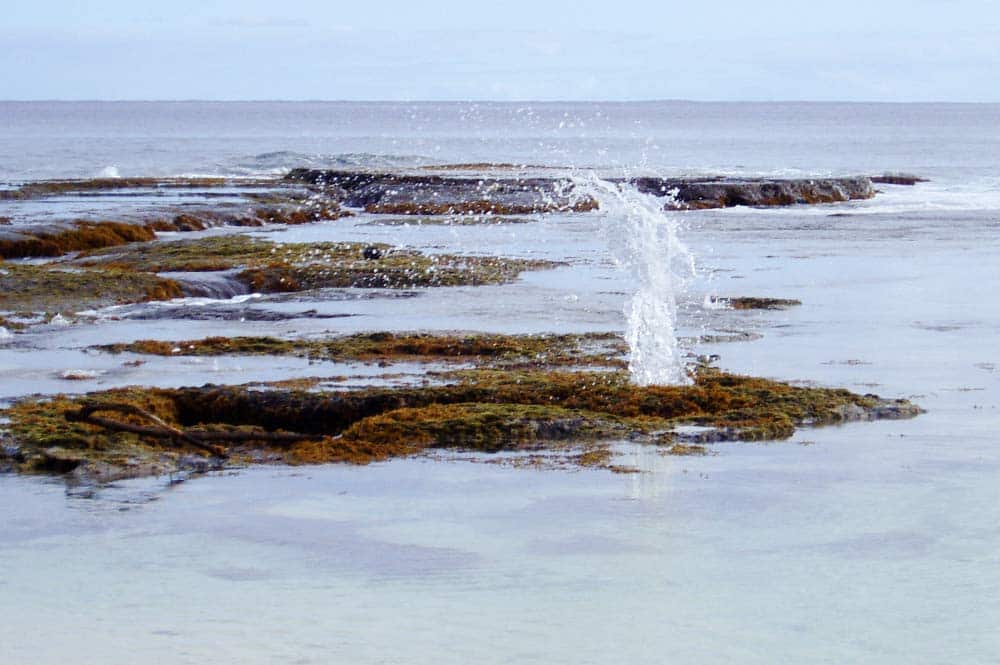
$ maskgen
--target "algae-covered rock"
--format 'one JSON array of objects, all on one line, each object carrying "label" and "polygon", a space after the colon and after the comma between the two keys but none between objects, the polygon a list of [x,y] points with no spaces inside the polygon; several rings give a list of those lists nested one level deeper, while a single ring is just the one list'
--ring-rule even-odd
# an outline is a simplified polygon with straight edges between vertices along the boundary
[{"label": "algae-covered rock", "polygon": [[176,341],[148,340],[97,346],[96,349],[112,353],[126,352],[164,356],[270,355],[306,357],[314,360],[381,362],[474,362],[480,365],[515,367],[519,365],[548,366],[593,366],[624,367],[626,346],[621,337],[612,333],[519,335],[472,333],[465,334],[395,333],[377,332],[356,334],[326,339],[282,339],[270,337],[213,337],[197,340]]},{"label": "algae-covered rock", "polygon": [[31,182],[14,189],[0,190],[0,200],[19,200],[102,191],[110,192],[123,190],[146,189],[192,189],[216,187],[228,184],[224,178],[172,178],[132,177],[130,178],[103,178],[48,180]]},{"label": "algae-covered rock", "polygon": [[68,224],[18,228],[0,232],[0,258],[57,257],[72,252],[113,246],[142,241],[148,241],[155,238],[154,230],[143,225],[109,221],[95,222],[80,221]]},{"label": "algae-covered rock", "polygon": [[5,263],[0,275],[0,311],[78,311],[102,306],[214,294],[218,279],[206,286],[189,274],[173,279],[156,273],[214,273],[224,276],[227,288],[238,292],[283,293],[328,288],[401,288],[455,286],[473,286],[511,282],[525,271],[551,268],[560,265],[550,261],[479,256],[431,255],[381,244],[341,243],[304,243],[280,244],[239,235],[226,235],[189,240],[142,242],[90,250],[73,259],[42,265]]},{"label": "algae-covered rock", "polygon": [[710,297],[709,304],[718,307],[723,307],[738,310],[782,310],[801,305],[801,301],[794,299],[788,299],[761,297]]},{"label": "algae-covered rock", "polygon": [[[299,463],[345,462],[364,463],[440,448],[484,452],[557,448],[588,441],[642,437],[663,447],[691,441],[673,441],[672,429],[693,424],[725,434],[720,438],[750,440],[789,438],[798,426],[831,424],[854,419],[912,417],[921,411],[914,404],[834,389],[796,386],[785,383],[729,374],[702,367],[689,386],[634,386],[625,372],[464,370],[452,373],[448,384],[398,388],[375,388],[335,393],[317,392],[291,386],[209,386],[169,390],[130,388],[78,396],[23,400],[3,412],[5,449],[18,450],[16,460],[7,455],[7,464],[23,472],[65,473],[90,464],[152,468],[207,449],[224,451],[229,464],[265,459]],[[87,420],[103,406],[119,420]],[[195,452],[187,442],[200,443]]]},{"label": "algae-covered rock", "polygon": [[0,272],[0,310],[12,311],[73,312],[104,306],[174,298],[182,296],[181,288],[176,282],[153,275],[120,269],[91,270],[87,269],[69,269],[45,265],[8,264]]},{"label": "algae-covered rock", "polygon": [[276,243],[236,234],[190,240],[138,244],[92,252],[76,260],[76,264],[92,267],[113,266],[146,272],[186,272],[239,270],[234,277],[253,291],[264,293],[291,292],[322,288],[401,288],[497,284],[514,280],[522,271],[556,267],[558,263],[537,260],[476,256],[432,255],[382,244],[340,243]]}]

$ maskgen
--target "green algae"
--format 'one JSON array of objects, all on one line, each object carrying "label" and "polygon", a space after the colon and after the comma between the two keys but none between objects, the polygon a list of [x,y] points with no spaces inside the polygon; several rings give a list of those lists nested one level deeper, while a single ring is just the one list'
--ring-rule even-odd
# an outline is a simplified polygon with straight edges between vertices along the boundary
[{"label": "green algae", "polygon": [[81,255],[74,263],[89,266],[112,265],[143,272],[198,271],[213,271],[226,270],[253,263],[262,263],[266,261],[277,261],[277,245],[237,233],[189,240],[163,241],[151,243],[139,243],[116,248],[87,252]]},{"label": "green algae", "polygon": [[7,236],[0,238],[0,258],[58,257],[71,252],[116,246],[134,242],[150,241],[155,238],[154,230],[143,225],[109,221],[93,222],[79,221],[63,229],[52,231],[35,231],[29,228]]},{"label": "green algae", "polygon": [[696,444],[673,443],[663,451],[666,454],[676,456],[704,456],[710,454],[705,446]]},{"label": "green algae", "polygon": [[[237,227],[259,227],[267,225],[296,225],[335,220],[354,214],[341,209],[337,203],[332,201],[297,202],[271,203],[248,208],[241,205],[218,205],[211,207],[186,207],[183,212],[163,216],[162,213],[145,219],[145,226],[159,232],[186,232],[204,230],[209,228],[230,226]],[[275,196],[267,199],[273,201],[281,201],[282,197]]]},{"label": "green algae", "polygon": [[555,267],[552,262],[515,259],[424,254],[391,246],[353,243],[280,244],[239,235],[226,235],[192,240],[144,242],[87,251],[76,259],[43,265],[5,264],[0,276],[0,311],[73,311],[109,305],[175,298],[185,295],[179,283],[154,273],[180,271],[202,272],[232,270],[248,289],[261,293],[294,292],[325,288],[400,288],[500,284],[515,280],[523,271]]},{"label": "green algae", "polygon": [[[670,431],[678,425],[698,424],[719,429],[726,439],[755,440],[788,438],[799,426],[831,424],[859,418],[912,417],[921,411],[912,404],[835,389],[799,386],[700,368],[690,386],[638,386],[629,383],[626,372],[465,370],[448,373],[449,384],[415,387],[366,389],[332,393],[306,390],[292,386],[205,386],[200,388],[112,390],[80,397],[22,400],[0,414],[8,420],[4,440],[9,463],[21,471],[50,473],[95,463],[113,465],[136,459],[139,468],[148,468],[191,453],[170,440],[114,431],[66,418],[84,403],[137,405],[177,428],[196,428],[200,432],[257,431],[301,433],[302,441],[225,444],[232,464],[251,459],[303,463],[346,462],[360,464],[442,448],[481,452],[563,449],[580,443],[637,437],[675,454],[690,454],[697,449],[675,440]],[[611,456],[594,444],[575,457],[577,465],[611,467]]]},{"label": "green algae", "polygon": [[[26,226],[11,230],[0,237],[0,258],[56,257],[75,252],[112,247],[155,239],[157,232],[187,232],[222,226],[257,227],[268,225],[295,225],[334,220],[354,214],[341,208],[337,201],[300,191],[294,192],[272,189],[265,193],[251,192],[242,195],[251,203],[219,202],[167,207],[132,213],[123,220],[59,220],[56,225]],[[220,179],[173,179],[132,178],[71,181],[46,181],[28,184],[18,189],[0,191],[0,199],[28,199],[53,195],[140,188],[191,188],[229,186],[233,184]],[[235,196],[231,193],[203,192],[202,196],[206,201],[215,196]]]},{"label": "green algae", "polygon": [[71,312],[112,305],[176,298],[182,295],[181,288],[176,282],[153,275],[118,269],[92,270],[68,270],[46,265],[11,264],[6,262],[0,270],[0,310],[38,312]]},{"label": "green algae", "polygon": [[272,355],[302,357],[316,360],[380,362],[473,362],[479,365],[501,365],[505,367],[532,366],[591,366],[624,367],[625,342],[617,335],[610,333],[543,335],[389,333],[363,333],[323,340],[282,339],[270,337],[211,337],[198,340],[176,341],[144,340],[93,347],[111,353],[126,352],[164,356]]},{"label": "green algae", "polygon": [[289,292],[323,288],[397,288],[497,284],[513,281],[521,272],[554,267],[559,264],[546,261],[473,256],[431,255],[381,244],[341,243],[277,243],[236,234],[189,240],[139,244],[88,253],[75,262],[86,266],[109,265],[145,272],[241,270],[235,277],[257,292]]},{"label": "green algae", "polygon": [[786,299],[762,297],[714,297],[710,299],[712,303],[720,305],[736,310],[782,310],[801,305],[801,301],[794,299]]}]

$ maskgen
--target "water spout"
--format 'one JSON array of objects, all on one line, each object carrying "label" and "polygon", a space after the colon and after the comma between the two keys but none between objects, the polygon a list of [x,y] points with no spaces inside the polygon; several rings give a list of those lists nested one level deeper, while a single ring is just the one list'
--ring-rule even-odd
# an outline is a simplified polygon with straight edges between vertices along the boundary
[{"label": "water spout", "polygon": [[677,296],[684,291],[695,271],[693,257],[678,236],[678,220],[664,209],[667,199],[641,193],[632,184],[606,181],[592,176],[575,180],[574,192],[596,198],[606,219],[604,228],[615,262],[624,269],[630,270],[637,282],[638,288],[625,307],[627,341],[629,348],[629,370],[633,381],[639,385],[676,385],[691,383],[681,358],[676,336]]}]

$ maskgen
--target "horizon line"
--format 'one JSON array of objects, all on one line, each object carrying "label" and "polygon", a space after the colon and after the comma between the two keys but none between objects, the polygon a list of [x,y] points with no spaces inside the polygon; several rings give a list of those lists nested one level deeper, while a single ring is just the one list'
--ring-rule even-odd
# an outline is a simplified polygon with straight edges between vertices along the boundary
[{"label": "horizon line", "polygon": [[300,103],[348,104],[633,104],[679,103],[688,104],[790,104],[817,105],[821,104],[894,105],[999,105],[1000,101],[909,100],[903,101],[869,100],[752,99],[745,100],[664,98],[619,100],[603,99],[535,99],[513,100],[491,99],[268,99],[235,99],[179,98],[175,99],[133,98],[106,99],[86,98],[61,99],[57,98],[40,98],[36,99],[0,99],[0,103],[90,103],[105,104],[128,103],[162,103],[166,104],[203,103],[235,104],[258,103],[293,104]]}]

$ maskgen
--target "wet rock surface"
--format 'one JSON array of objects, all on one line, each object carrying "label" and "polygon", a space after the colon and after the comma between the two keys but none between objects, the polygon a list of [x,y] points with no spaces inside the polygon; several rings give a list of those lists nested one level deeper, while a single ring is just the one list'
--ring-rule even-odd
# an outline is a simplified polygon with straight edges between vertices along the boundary
[{"label": "wet rock surface", "polygon": [[0,311],[74,312],[97,307],[185,297],[224,298],[255,293],[293,293],[321,289],[410,289],[424,287],[475,286],[513,282],[524,271],[548,269],[561,265],[550,261],[424,253],[383,244],[339,243],[274,243],[237,234],[186,240],[140,242],[84,252],[74,258],[42,264],[5,264],[0,273]]},{"label": "wet rock surface", "polygon": [[[3,411],[3,464],[26,473],[73,474],[77,477],[111,478],[176,471],[195,452],[213,469],[265,460],[298,463],[344,462],[361,464],[443,448],[487,452],[588,446],[573,457],[579,465],[614,468],[608,440],[621,439],[644,440],[680,454],[691,454],[687,444],[729,440],[789,439],[797,428],[865,419],[914,417],[921,411],[914,404],[834,389],[796,386],[781,382],[722,373],[704,366],[696,372],[691,386],[634,386],[624,371],[501,370],[485,367],[452,372],[447,383],[417,387],[375,388],[334,393],[279,386],[207,386],[172,390],[129,388],[72,397],[26,399]],[[682,433],[693,426],[705,434],[697,438]],[[452,355],[446,343],[440,355]]]},{"label": "wet rock surface", "polygon": [[899,173],[885,173],[871,178],[872,182],[876,184],[883,184],[907,186],[913,186],[919,183],[928,182],[928,179],[911,174]]},{"label": "wet rock surface", "polygon": [[[289,181],[306,183],[324,190],[347,206],[361,208],[373,213],[425,215],[430,214],[466,214],[471,213],[524,214],[532,212],[583,211],[597,209],[597,201],[575,192],[572,179],[553,177],[473,177],[303,169],[294,169],[286,176]],[[663,197],[672,196],[671,207],[698,209],[738,206],[777,206],[839,202],[873,197],[875,193],[870,177],[855,177],[812,179],[780,179],[672,178],[644,177],[628,180],[642,192]]]},{"label": "wet rock surface", "polygon": [[601,367],[624,369],[627,347],[621,337],[611,333],[524,335],[508,335],[477,333],[457,333],[449,334],[376,332],[355,334],[320,340],[284,339],[272,337],[213,337],[196,340],[169,341],[151,340],[96,346],[95,350],[116,354],[125,352],[163,356],[264,355],[302,357],[335,361],[375,361],[386,364],[394,362],[474,362],[480,367],[517,367],[548,368],[571,366],[581,368]]},{"label": "wet rock surface", "polygon": [[801,301],[794,299],[771,298],[765,297],[712,297],[709,301],[711,305],[715,306],[728,308],[736,310],[783,310],[802,305]]},{"label": "wet rock surface", "polygon": [[0,270],[0,311],[13,312],[73,312],[105,306],[174,298],[182,296],[183,291],[177,282],[151,274],[113,268],[100,270],[78,269],[44,265],[5,265]]},{"label": "wet rock surface", "polygon": [[299,319],[334,319],[354,316],[350,314],[327,314],[318,312],[314,309],[301,311],[285,312],[246,306],[236,306],[220,304],[213,304],[212,306],[198,305],[181,305],[151,309],[141,309],[126,315],[130,320],[165,320],[256,322],[278,322]]},{"label": "wet rock surface", "polygon": [[739,206],[763,207],[844,202],[850,200],[871,198],[876,194],[869,177],[859,176],[855,177],[812,179],[764,179],[758,180],[715,178],[694,180],[685,179],[639,178],[633,181],[639,191],[663,197],[672,192],[677,206],[682,209],[706,209]]},{"label": "wet rock surface", "polygon": [[[85,348],[88,354],[130,353],[148,356],[123,365],[170,362],[153,356],[282,356],[340,363],[413,363],[423,368],[406,383],[332,387],[346,377],[298,377],[282,382],[162,389],[139,387],[23,399],[0,413],[0,468],[24,472],[58,474],[83,484],[165,473],[193,474],[251,463],[369,462],[444,448],[470,452],[557,451],[563,464],[629,471],[614,463],[613,440],[647,441],[667,454],[701,454],[700,446],[713,441],[783,439],[800,427],[866,419],[913,417],[920,409],[908,402],[726,374],[702,364],[690,386],[634,386],[628,381],[626,344],[613,334],[537,335],[394,333],[377,332],[333,337],[234,336],[172,341],[143,340]],[[2,196],[16,212],[0,232],[0,330],[26,339],[35,324],[67,321],[61,313],[133,303],[113,314],[113,319],[264,322],[338,318],[342,314],[254,308],[242,302],[253,294],[269,294],[277,302],[307,291],[338,301],[348,290],[409,299],[432,287],[500,285],[515,281],[522,272],[564,266],[555,261],[427,252],[375,242],[362,230],[363,242],[276,242],[251,237],[239,229],[205,232],[215,227],[260,227],[333,222],[352,213],[395,223],[427,220],[464,226],[504,220],[531,225],[537,214],[586,213],[599,205],[557,170],[535,169],[541,176],[519,177],[514,165],[458,165],[429,171],[389,173],[296,169],[287,178],[239,184],[220,180],[107,179],[29,183]],[[665,206],[689,209],[826,203],[874,196],[870,178],[779,180],[692,179],[644,177],[628,181],[642,192],[663,198]],[[17,205],[42,199],[86,199],[115,201],[110,217],[48,219],[23,223]],[[729,309],[784,309],[799,301],[768,298],[720,298],[713,304]],[[58,370],[57,376],[78,385],[99,379],[106,370]],[[733,329],[696,340],[711,343],[749,341],[757,334]],[[183,300],[153,306],[134,303],[194,297],[216,303],[208,308]]]},{"label": "wet rock surface", "polygon": [[550,261],[444,254],[429,254],[383,244],[339,243],[276,243],[236,234],[189,240],[141,244],[89,253],[73,261],[74,265],[125,267],[142,272],[165,273],[186,272],[184,283],[198,282],[195,273],[215,274],[210,280],[217,281],[219,274],[244,286],[247,292],[260,293],[296,292],[324,288],[398,288],[498,284],[513,281],[523,271],[553,268],[560,264]]}]

